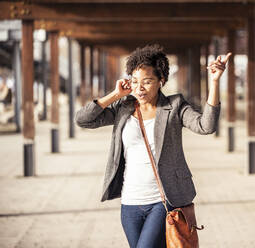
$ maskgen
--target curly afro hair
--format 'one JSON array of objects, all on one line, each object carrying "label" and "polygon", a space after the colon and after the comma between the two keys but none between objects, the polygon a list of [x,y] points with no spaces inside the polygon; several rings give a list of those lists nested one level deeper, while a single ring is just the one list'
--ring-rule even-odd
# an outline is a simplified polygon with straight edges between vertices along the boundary
[{"label": "curly afro hair", "polygon": [[168,81],[169,71],[169,63],[168,59],[163,51],[163,47],[158,44],[154,44],[152,45],[146,45],[145,47],[141,48],[139,47],[133,52],[131,54],[127,59],[126,68],[126,72],[128,75],[132,75],[133,71],[137,69],[139,69],[144,66],[150,66],[154,68],[154,72],[160,81],[161,80],[163,79],[163,83],[165,83]]}]

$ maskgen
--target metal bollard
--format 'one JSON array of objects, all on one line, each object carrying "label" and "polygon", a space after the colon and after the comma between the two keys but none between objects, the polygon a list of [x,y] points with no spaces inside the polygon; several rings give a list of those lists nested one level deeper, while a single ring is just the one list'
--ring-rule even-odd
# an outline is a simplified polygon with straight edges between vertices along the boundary
[{"label": "metal bollard", "polygon": [[229,152],[233,152],[234,150],[234,127],[228,127],[228,150]]},{"label": "metal bollard", "polygon": [[25,177],[30,176],[35,176],[35,163],[34,148],[34,144],[24,144],[24,175]]},{"label": "metal bollard", "polygon": [[249,174],[254,174],[255,172],[255,141],[249,141],[248,146],[248,153],[249,163],[248,161],[249,165]]},{"label": "metal bollard", "polygon": [[52,129],[51,132],[51,149],[52,153],[58,153],[59,151],[59,130],[57,129]]}]

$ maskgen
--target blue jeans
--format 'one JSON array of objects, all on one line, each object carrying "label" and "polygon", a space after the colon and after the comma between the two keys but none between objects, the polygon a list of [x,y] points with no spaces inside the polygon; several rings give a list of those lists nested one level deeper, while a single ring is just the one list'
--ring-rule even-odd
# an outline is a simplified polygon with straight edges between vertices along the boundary
[{"label": "blue jeans", "polygon": [[[157,203],[150,204],[144,205],[127,205],[121,204],[121,222],[129,244],[130,248],[166,248],[165,231],[165,225],[166,211],[161,201]],[[168,210],[170,211],[175,208],[167,203]]]}]

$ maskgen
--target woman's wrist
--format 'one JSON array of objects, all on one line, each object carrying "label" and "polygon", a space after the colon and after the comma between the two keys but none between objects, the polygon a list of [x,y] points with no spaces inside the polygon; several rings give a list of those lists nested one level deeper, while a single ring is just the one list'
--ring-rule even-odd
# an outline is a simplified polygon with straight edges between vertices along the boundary
[{"label": "woman's wrist", "polygon": [[118,92],[115,90],[110,93],[112,96],[114,100],[114,101],[119,100],[122,96],[118,93],[120,92]]},{"label": "woman's wrist", "polygon": [[219,103],[219,80],[212,80],[210,86],[208,97],[207,103],[210,105],[215,106],[217,106]]},{"label": "woman's wrist", "polygon": [[115,90],[113,91],[107,95],[97,100],[97,103],[103,108],[104,108],[116,101],[120,99],[122,97],[117,93],[119,92],[116,92]]},{"label": "woman's wrist", "polygon": [[212,80],[211,85],[212,86],[219,86],[219,80]]}]

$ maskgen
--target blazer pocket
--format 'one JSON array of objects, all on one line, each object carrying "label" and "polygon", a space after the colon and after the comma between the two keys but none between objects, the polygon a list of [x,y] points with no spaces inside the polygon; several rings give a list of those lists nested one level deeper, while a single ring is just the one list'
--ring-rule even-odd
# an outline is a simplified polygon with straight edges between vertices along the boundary
[{"label": "blazer pocket", "polygon": [[185,203],[183,202],[188,202],[192,201],[195,195],[196,195],[195,186],[192,179],[192,174],[189,169],[189,168],[186,167],[182,168],[176,169],[176,191],[174,194],[175,199],[176,199],[178,204],[176,205],[181,205]]}]

